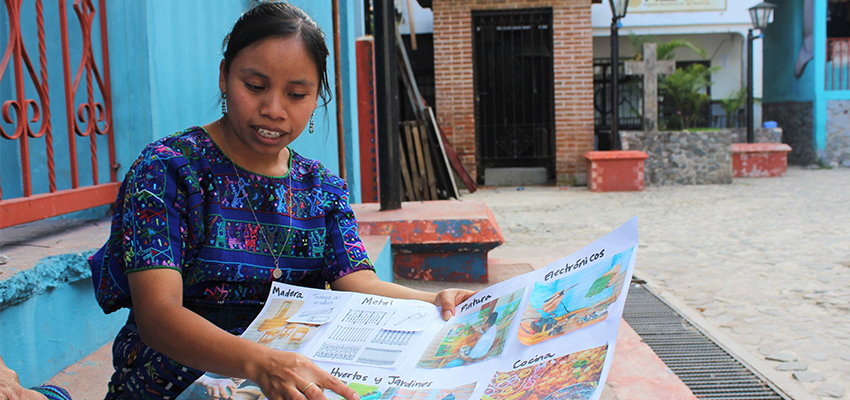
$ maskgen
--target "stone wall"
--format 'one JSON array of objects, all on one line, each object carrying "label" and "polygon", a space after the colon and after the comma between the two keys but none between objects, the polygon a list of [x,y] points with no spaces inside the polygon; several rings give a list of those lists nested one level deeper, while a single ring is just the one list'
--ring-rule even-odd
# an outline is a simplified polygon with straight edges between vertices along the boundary
[{"label": "stone wall", "polygon": [[825,161],[832,165],[839,165],[845,167],[850,167],[850,100],[832,100],[827,102],[827,137],[825,153]]},{"label": "stone wall", "polygon": [[[755,143],[782,143],[783,128],[754,128],[754,139]],[[734,129],[728,130],[732,136],[732,143],[747,143],[747,128],[732,128]],[[727,129],[724,129],[720,131],[727,131]]]},{"label": "stone wall", "polygon": [[788,164],[808,165],[816,162],[818,158],[814,144],[814,107],[812,102],[776,102],[776,103],[763,103],[763,121],[776,121],[783,130],[782,142],[790,145],[793,149],[788,155]]},{"label": "stone wall", "polygon": [[690,132],[686,131],[656,132],[625,131],[621,133],[624,150],[643,150],[650,156],[644,163],[645,181],[647,185],[727,184],[732,182],[732,160],[731,151],[732,135],[730,131]]}]

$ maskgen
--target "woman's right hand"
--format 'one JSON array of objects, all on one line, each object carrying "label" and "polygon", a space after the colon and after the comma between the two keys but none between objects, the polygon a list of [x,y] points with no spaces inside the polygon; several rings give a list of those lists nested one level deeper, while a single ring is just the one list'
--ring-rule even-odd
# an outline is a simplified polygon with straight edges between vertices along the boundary
[{"label": "woman's right hand", "polygon": [[150,269],[128,274],[134,311],[140,336],[145,343],[175,361],[196,369],[222,375],[249,379],[259,386],[268,399],[274,400],[311,399],[326,400],[323,391],[315,385],[336,392],[347,400],[359,400],[359,395],[341,381],[320,368],[305,356],[296,353],[276,350],[231,334],[219,328],[199,315],[182,306],[182,277],[179,271],[168,269]]},{"label": "woman's right hand", "polygon": [[266,353],[259,357],[249,376],[250,380],[259,385],[264,395],[268,398],[274,400],[289,400],[306,398],[312,400],[326,400],[323,389],[331,390],[348,400],[359,400],[360,396],[342,381],[319,367],[308,358],[301,354],[267,348]]}]

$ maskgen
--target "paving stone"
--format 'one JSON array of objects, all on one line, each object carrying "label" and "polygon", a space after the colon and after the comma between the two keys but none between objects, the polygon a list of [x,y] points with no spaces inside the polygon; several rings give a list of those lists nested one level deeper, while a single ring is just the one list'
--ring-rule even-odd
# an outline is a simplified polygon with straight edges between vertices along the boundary
[{"label": "paving stone", "polygon": [[727,325],[734,321],[736,317],[733,315],[727,314],[723,314],[718,316],[715,318],[715,323],[718,325],[722,326]]},{"label": "paving stone", "polygon": [[840,331],[833,329],[829,329],[826,333],[833,337],[842,339],[846,339],[850,338],[850,333]]},{"label": "paving stone", "polygon": [[771,309],[773,308],[769,309],[759,310],[763,313],[771,316],[778,317],[783,316],[785,313],[783,311],[776,309]]},{"label": "paving stone", "polygon": [[806,371],[797,371],[792,374],[794,378],[801,382],[821,382],[825,380],[825,376],[823,374],[814,372]]},{"label": "paving stone", "polygon": [[[670,293],[701,313],[712,325],[719,326],[721,318],[736,317],[720,331],[729,333],[729,339],[745,346],[760,357],[778,353],[795,354],[808,371],[818,371],[826,377],[822,382],[795,381],[813,397],[815,389],[826,383],[850,386],[850,338],[834,331],[850,333],[850,255],[846,239],[850,236],[850,168],[808,170],[791,165],[786,175],[778,179],[738,179],[727,185],[703,185],[681,186],[649,185],[642,192],[613,194],[591,193],[583,188],[568,191],[544,188],[521,192],[503,189],[498,195],[485,187],[464,197],[485,200],[504,230],[505,243],[489,254],[496,258],[510,258],[520,254],[561,256],[565,247],[580,248],[634,215],[641,215],[641,250],[636,271],[653,289]],[[570,232],[567,242],[552,239],[553,232]],[[784,363],[767,361],[768,369]],[[517,226],[517,234],[506,230],[511,226]],[[779,372],[791,379],[793,371]],[[541,208],[552,209],[551,213],[540,212]]]},{"label": "paving stone", "polygon": [[844,387],[836,384],[826,383],[827,384],[820,385],[814,392],[815,395],[822,396],[827,396],[835,398],[839,398],[843,397],[845,389]]},{"label": "paving stone", "polygon": [[702,312],[703,315],[707,317],[715,317],[724,313],[723,309],[718,308],[714,308],[716,309],[708,309]]},{"label": "paving stone", "polygon": [[798,357],[792,354],[788,353],[773,353],[765,356],[765,359],[773,361],[783,362],[784,363],[788,363],[793,362],[798,360]]},{"label": "paving stone", "polygon": [[800,362],[784,362],[778,365],[774,368],[779,371],[804,371],[808,369],[808,365],[804,363]]},{"label": "paving stone", "polygon": [[769,344],[764,344],[760,346],[759,345],[758,351],[760,354],[765,355],[773,353],[777,353],[783,349],[783,346],[779,344],[773,343],[767,343]]}]

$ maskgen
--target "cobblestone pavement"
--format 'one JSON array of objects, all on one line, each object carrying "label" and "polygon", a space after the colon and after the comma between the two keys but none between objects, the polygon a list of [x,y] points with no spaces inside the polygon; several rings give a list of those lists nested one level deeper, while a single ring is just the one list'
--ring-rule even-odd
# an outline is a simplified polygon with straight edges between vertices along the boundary
[{"label": "cobblestone pavement", "polygon": [[646,280],[651,289],[665,291],[702,314],[712,324],[780,374],[799,383],[808,392],[823,399],[848,398],[850,389],[850,168],[818,169],[791,167],[782,178],[735,179],[730,185],[665,186],[647,187],[643,192],[594,193],[582,188],[526,187],[485,188],[462,198],[485,201],[495,215],[506,241],[489,255],[501,259],[538,259],[535,269],[574,252],[620,225],[632,216],[639,216],[640,243],[635,275]]}]

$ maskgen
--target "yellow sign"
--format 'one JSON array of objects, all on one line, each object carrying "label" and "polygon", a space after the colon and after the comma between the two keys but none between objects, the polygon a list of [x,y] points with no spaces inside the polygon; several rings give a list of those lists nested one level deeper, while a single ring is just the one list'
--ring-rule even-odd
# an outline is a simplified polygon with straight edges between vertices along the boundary
[{"label": "yellow sign", "polygon": [[696,11],[726,11],[726,0],[629,0],[628,12],[633,13],[671,12]]}]

